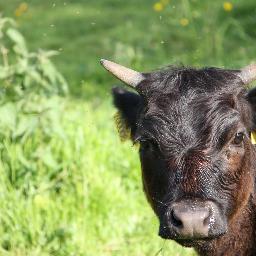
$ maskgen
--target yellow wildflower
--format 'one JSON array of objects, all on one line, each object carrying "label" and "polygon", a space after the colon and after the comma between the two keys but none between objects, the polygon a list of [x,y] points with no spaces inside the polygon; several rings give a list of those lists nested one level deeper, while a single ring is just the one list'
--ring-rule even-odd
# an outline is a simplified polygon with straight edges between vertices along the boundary
[{"label": "yellow wildflower", "polygon": [[25,3],[21,3],[19,7],[20,10],[24,12],[27,11],[28,8],[28,4],[24,2]]},{"label": "yellow wildflower", "polygon": [[224,2],[223,5],[223,9],[227,12],[228,12],[232,11],[233,7],[233,4],[230,2]]},{"label": "yellow wildflower", "polygon": [[24,2],[22,3],[21,3],[15,11],[15,16],[18,17],[20,16],[28,10],[28,4]]},{"label": "yellow wildflower", "polygon": [[162,11],[164,7],[162,3],[161,2],[157,2],[153,5],[153,9],[158,12]]},{"label": "yellow wildflower", "polygon": [[22,14],[18,8],[15,10],[15,16],[18,17],[22,15],[20,14]]},{"label": "yellow wildflower", "polygon": [[180,19],[180,24],[185,27],[186,26],[189,24],[189,20],[187,18],[184,18]]}]

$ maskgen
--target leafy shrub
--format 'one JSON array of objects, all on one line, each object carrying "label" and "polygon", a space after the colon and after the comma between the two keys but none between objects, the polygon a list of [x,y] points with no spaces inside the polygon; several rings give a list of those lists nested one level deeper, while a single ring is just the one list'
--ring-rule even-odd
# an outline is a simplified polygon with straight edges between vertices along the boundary
[{"label": "leafy shrub", "polygon": [[10,18],[0,17],[0,108],[0,139],[9,138],[13,140],[23,140],[34,132],[38,127],[45,133],[50,133],[56,131],[53,124],[58,121],[52,111],[58,109],[59,104],[55,98],[51,97],[58,94],[65,95],[68,91],[67,84],[63,76],[59,73],[49,58],[57,54],[57,51],[46,51],[40,50],[36,52],[29,52],[25,39],[22,34],[18,31],[17,27],[14,21]]},{"label": "leafy shrub", "polygon": [[60,96],[66,95],[68,91],[67,83],[51,61],[50,58],[58,53],[54,51],[47,51],[39,50],[36,52],[29,52],[25,39],[18,29],[14,21],[10,18],[0,17],[0,152],[1,164],[4,168],[5,173],[11,185],[15,187],[22,187],[26,195],[27,186],[39,186],[36,182],[38,165],[44,165],[46,170],[59,171],[60,167],[52,156],[52,152],[47,149],[47,144],[53,136],[58,136],[60,138],[64,136],[64,130],[60,124],[63,110],[63,104]]}]

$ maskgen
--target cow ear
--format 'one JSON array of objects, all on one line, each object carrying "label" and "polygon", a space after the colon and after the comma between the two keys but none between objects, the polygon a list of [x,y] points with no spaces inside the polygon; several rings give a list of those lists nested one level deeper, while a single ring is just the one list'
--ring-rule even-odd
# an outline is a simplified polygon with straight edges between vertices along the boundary
[{"label": "cow ear", "polygon": [[139,112],[141,108],[141,103],[142,101],[141,96],[136,93],[131,92],[126,90],[119,87],[117,87],[112,89],[113,99],[114,106],[116,107],[118,111],[115,117],[115,119],[117,127],[121,140],[132,139],[135,133],[136,128],[136,124]]}]

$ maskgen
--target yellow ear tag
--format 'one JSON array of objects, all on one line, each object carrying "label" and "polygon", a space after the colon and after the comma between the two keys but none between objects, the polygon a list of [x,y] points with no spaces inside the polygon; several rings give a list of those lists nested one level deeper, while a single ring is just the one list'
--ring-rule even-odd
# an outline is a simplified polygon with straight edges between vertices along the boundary
[{"label": "yellow ear tag", "polygon": [[251,134],[251,142],[254,146],[256,143],[256,131],[252,131]]}]

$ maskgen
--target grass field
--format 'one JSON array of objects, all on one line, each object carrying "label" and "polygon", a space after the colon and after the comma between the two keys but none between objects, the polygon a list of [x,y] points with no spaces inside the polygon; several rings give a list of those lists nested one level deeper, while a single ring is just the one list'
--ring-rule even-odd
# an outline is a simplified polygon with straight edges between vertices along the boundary
[{"label": "grass field", "polygon": [[113,118],[115,111],[111,105],[110,88],[119,83],[102,69],[99,64],[100,57],[108,58],[140,70],[150,70],[170,64],[179,64],[201,66],[223,66],[233,68],[238,68],[256,60],[255,42],[256,36],[256,4],[254,0],[225,2],[221,1],[178,0],[162,1],[155,5],[156,1],[86,0],[26,1],[27,7],[24,11],[18,12],[22,1],[14,0],[0,0],[0,11],[6,16],[13,17],[26,38],[30,49],[35,50],[39,48],[59,50],[59,54],[53,61],[68,81],[70,88],[70,95],[58,98],[59,114],[56,120],[62,132],[47,137],[38,131],[21,143],[16,143],[7,139],[1,142],[0,181],[0,255],[15,256],[56,255],[120,255],[124,256],[161,255],[195,255],[192,249],[185,249],[172,242],[162,240],[157,236],[158,224],[142,193],[139,161],[137,155],[137,149],[128,142],[121,144],[115,129]]}]

